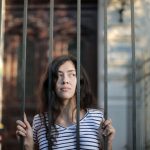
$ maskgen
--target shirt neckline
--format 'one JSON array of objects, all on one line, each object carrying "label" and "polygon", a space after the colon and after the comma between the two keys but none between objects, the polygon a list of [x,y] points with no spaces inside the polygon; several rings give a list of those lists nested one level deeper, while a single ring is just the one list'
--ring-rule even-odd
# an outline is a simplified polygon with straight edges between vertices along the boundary
[{"label": "shirt neckline", "polygon": [[[57,124],[55,122],[55,126],[61,128],[59,127],[66,129],[70,128],[77,125],[76,123],[73,123],[67,126],[68,127],[61,126],[63,125]],[[81,118],[79,122],[81,122],[85,119],[89,112],[89,109],[85,109],[87,110],[83,117]]]}]

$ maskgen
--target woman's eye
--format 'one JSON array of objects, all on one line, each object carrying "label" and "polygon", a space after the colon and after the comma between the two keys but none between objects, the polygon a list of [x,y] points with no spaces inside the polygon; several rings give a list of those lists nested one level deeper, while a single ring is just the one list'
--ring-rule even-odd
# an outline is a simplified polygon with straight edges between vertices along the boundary
[{"label": "woman's eye", "polygon": [[64,75],[62,74],[58,74],[58,77],[62,77]]},{"label": "woman's eye", "polygon": [[73,75],[73,77],[77,75],[74,73],[70,73],[69,76],[72,77]]},{"label": "woman's eye", "polygon": [[74,76],[76,76],[75,72],[73,75]]}]

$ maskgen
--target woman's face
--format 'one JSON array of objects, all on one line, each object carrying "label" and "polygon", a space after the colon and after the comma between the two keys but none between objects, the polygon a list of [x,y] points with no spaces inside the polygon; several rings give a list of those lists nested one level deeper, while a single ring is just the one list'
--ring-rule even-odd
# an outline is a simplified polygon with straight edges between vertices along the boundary
[{"label": "woman's face", "polygon": [[67,61],[59,67],[58,72],[58,78],[56,84],[56,93],[58,97],[65,100],[66,99],[70,99],[75,95],[76,85],[77,85],[76,70],[74,64],[73,65],[72,61]]}]

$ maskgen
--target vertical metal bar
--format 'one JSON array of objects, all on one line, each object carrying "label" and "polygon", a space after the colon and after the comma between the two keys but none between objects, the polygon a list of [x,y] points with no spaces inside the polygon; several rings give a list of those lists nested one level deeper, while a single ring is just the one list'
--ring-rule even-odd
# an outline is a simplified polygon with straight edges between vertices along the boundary
[{"label": "vertical metal bar", "polygon": [[108,115],[107,113],[108,111],[108,98],[107,94],[108,96],[107,87],[107,82],[108,84],[107,78],[107,74],[108,70],[107,72],[108,67],[107,62],[107,0],[105,0],[105,1],[104,5],[105,3],[104,10],[104,116],[106,120]]},{"label": "vertical metal bar", "polygon": [[0,55],[1,59],[3,59],[3,55],[4,43],[4,34],[5,20],[5,0],[1,0],[0,3]]},{"label": "vertical metal bar", "polygon": [[[2,28],[1,26],[3,21],[2,21],[2,11],[3,11],[2,4],[3,1],[2,0],[0,1],[0,36],[1,36]],[[0,42],[1,42],[1,39],[0,39]],[[0,37],[1,38],[1,37]]]},{"label": "vertical metal bar", "polygon": [[[108,92],[107,88],[108,80],[108,76],[107,78],[108,73],[107,68],[108,70],[107,59],[107,0],[104,0],[104,118],[107,119],[108,115]],[[104,150],[107,150],[108,148],[107,141],[108,141],[106,137],[104,139]]]},{"label": "vertical metal bar", "polygon": [[80,58],[81,42],[81,0],[77,0],[77,127],[76,131],[77,129],[76,135],[77,133],[76,137],[77,139],[76,138],[77,142],[77,150],[80,150],[80,123],[79,125],[80,121]]},{"label": "vertical metal bar", "polygon": [[[4,34],[5,20],[5,0],[1,0],[0,3],[0,59],[1,65],[0,63],[0,68],[2,72],[1,73],[1,77],[3,74],[3,58],[4,44]],[[2,94],[0,94],[0,124],[3,124],[1,123],[2,121]],[[2,86],[3,80],[2,82],[3,78],[1,78],[0,81],[0,93],[2,93],[3,85]],[[1,150],[1,146],[0,148]]]},{"label": "vertical metal bar", "polygon": [[131,34],[132,50],[132,122],[133,138],[132,136],[133,140],[132,138],[133,142],[132,140],[133,146],[133,150],[136,150],[136,73],[135,75],[136,71],[136,67],[135,56],[135,30],[134,26],[135,28],[134,23],[135,25],[134,20],[134,0],[130,0],[131,12]]},{"label": "vertical metal bar", "polygon": [[[0,59],[1,61],[3,54],[2,56],[3,50],[3,40],[2,42],[3,36],[2,30],[3,26],[3,21],[2,16],[3,12],[2,14],[3,10],[3,3],[2,2],[4,1],[1,0],[0,3]],[[0,95],[0,110],[2,110],[2,96]],[[2,85],[1,87],[2,83],[1,78],[0,80],[0,94],[2,92]],[[2,121],[2,111],[0,111],[0,125]],[[1,150],[1,146],[0,146],[0,150]],[[1,142],[0,144],[1,145]]]},{"label": "vertical metal bar", "polygon": [[[24,0],[24,7],[23,22],[23,48],[22,46],[23,54],[23,60],[22,75],[22,90],[23,94],[21,108],[21,112],[22,120],[24,120],[25,104],[26,90],[25,92],[26,87],[25,83],[26,79],[26,53],[27,37],[27,14],[28,4],[28,0]],[[20,149],[23,150],[24,148],[24,141],[22,136],[20,143]]]},{"label": "vertical metal bar", "polygon": [[53,56],[53,33],[54,19],[54,0],[50,0],[50,15],[49,30],[49,63],[51,63]]},{"label": "vertical metal bar", "polygon": [[104,23],[104,13],[103,0],[98,0],[98,14],[97,18],[98,22],[97,27],[98,34],[97,41],[97,47],[98,53],[97,57],[98,61],[98,68],[97,66],[98,72],[98,86],[97,90],[98,88],[97,94],[98,92],[98,106],[101,107],[101,104],[104,102],[101,100],[104,100],[104,92],[100,89],[104,89],[104,82],[103,78],[104,74],[103,76],[104,64],[104,42],[102,41],[104,41],[103,37],[104,39],[103,35],[104,25],[103,21]]},{"label": "vertical metal bar", "polygon": [[[48,59],[49,65],[52,61],[53,57],[53,32],[54,16],[54,0],[50,0],[50,12],[49,16],[50,15],[49,30],[49,52]],[[49,71],[48,75],[49,73],[48,81],[49,85],[48,83],[48,94],[49,92],[48,97],[48,120],[49,120],[48,127],[49,130],[48,135],[49,136],[48,139],[49,150],[52,150],[52,146],[51,135],[51,125],[52,127],[51,121],[52,117],[51,108],[52,103],[51,105],[51,95],[52,97],[51,88],[51,81],[50,77],[51,75],[50,68],[49,66]]]},{"label": "vertical metal bar", "polygon": [[[3,74],[3,59],[4,43],[4,34],[5,18],[5,0],[1,0],[0,3],[0,61],[1,65],[0,63],[0,68],[2,72],[1,71],[0,76],[4,75]],[[2,106],[3,108],[2,103],[2,96],[1,92],[2,93],[3,86],[2,82],[3,84],[3,78],[1,78],[0,81],[0,125],[1,125],[0,129],[3,130],[4,126],[3,128],[2,119],[2,114],[3,116],[2,111]],[[1,140],[0,143],[0,150],[2,149],[2,135],[0,135]]]}]

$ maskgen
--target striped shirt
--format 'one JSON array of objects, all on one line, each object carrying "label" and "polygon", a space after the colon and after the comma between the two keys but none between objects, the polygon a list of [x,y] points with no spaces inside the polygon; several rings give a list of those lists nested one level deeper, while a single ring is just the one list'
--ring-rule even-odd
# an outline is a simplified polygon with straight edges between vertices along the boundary
[{"label": "striped shirt", "polygon": [[[103,115],[102,111],[95,109],[88,109],[85,115],[80,121],[80,149],[85,150],[99,150],[100,146],[100,133],[99,135],[100,126],[101,120],[102,122]],[[57,132],[56,141],[55,143],[54,141],[53,149],[56,150],[75,150],[76,148],[76,124],[72,124],[71,126],[65,127],[58,125],[56,125]],[[40,150],[48,150],[48,142],[46,138],[46,129],[44,124],[42,123],[41,122],[41,118],[42,119],[39,114],[35,116],[33,120],[33,136],[34,142],[38,144]],[[52,134],[56,135],[55,131],[52,130]]]}]

